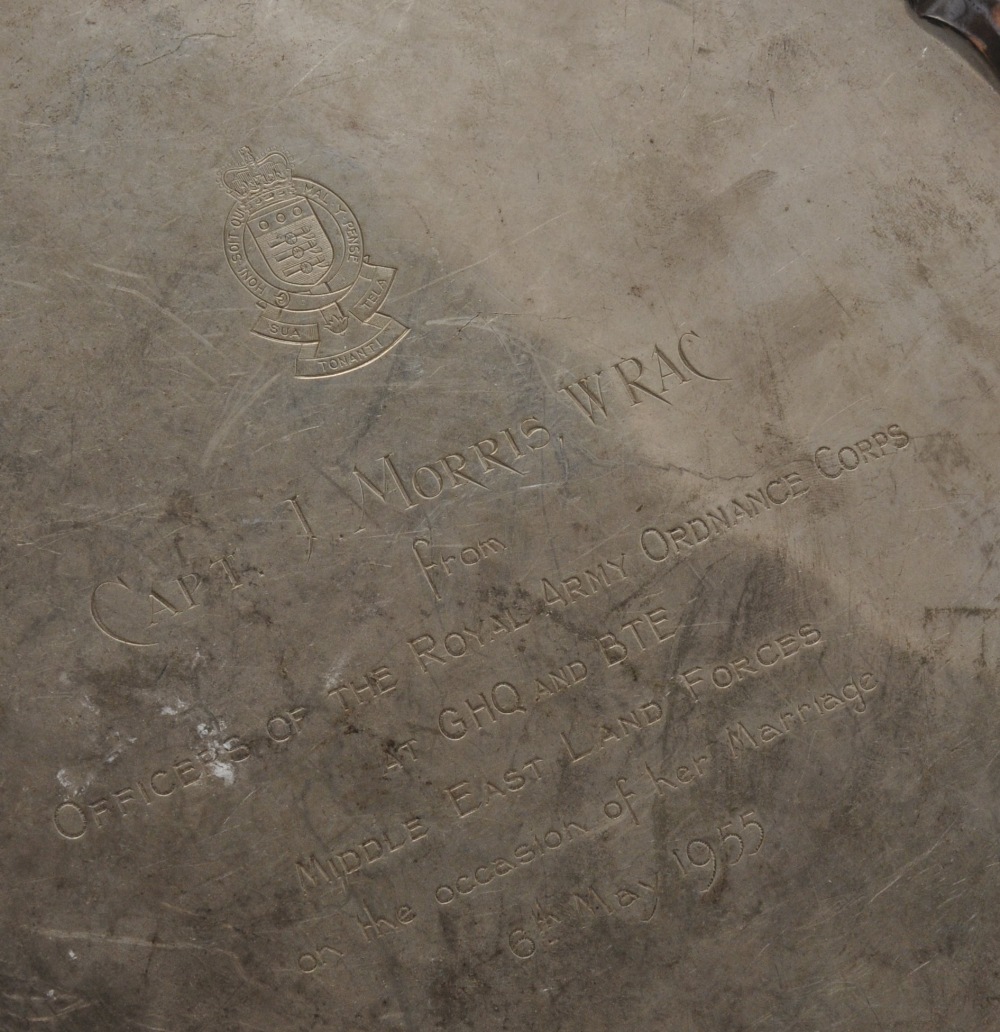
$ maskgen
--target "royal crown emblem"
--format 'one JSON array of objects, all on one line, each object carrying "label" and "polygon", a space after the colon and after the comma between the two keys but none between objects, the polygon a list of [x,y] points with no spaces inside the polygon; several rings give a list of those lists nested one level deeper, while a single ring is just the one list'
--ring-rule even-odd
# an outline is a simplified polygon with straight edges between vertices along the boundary
[{"label": "royal crown emblem", "polygon": [[318,183],[294,176],[287,156],[275,151],[258,160],[246,147],[240,152],[241,164],[222,173],[222,184],[235,200],[226,222],[225,248],[231,270],[256,299],[261,312],[252,332],[269,339],[299,346],[294,375],[304,378],[328,377],[350,372],[381,357],[405,337],[409,329],[381,311],[397,269],[371,264],[365,253],[359,221],[341,198]]}]

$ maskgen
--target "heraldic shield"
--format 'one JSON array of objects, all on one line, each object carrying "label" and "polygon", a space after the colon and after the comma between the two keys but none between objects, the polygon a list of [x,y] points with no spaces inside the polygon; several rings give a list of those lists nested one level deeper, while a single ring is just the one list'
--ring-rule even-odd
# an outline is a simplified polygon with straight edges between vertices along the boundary
[{"label": "heraldic shield", "polygon": [[271,272],[285,283],[299,287],[311,288],[324,281],[333,268],[335,255],[333,246],[308,200],[304,197],[298,197],[267,209],[250,220],[250,229],[255,241]]},{"label": "heraldic shield", "polygon": [[268,339],[302,346],[296,360],[296,377],[327,377],[349,372],[382,356],[405,337],[409,329],[381,311],[396,272],[392,267],[373,265],[365,255],[359,222],[343,200],[320,184],[293,176],[288,158],[274,151],[258,161],[247,147],[240,154],[245,164],[227,171],[222,177],[226,190],[237,199],[228,216],[225,239],[227,257],[235,275],[255,296],[262,312],[252,331]]}]

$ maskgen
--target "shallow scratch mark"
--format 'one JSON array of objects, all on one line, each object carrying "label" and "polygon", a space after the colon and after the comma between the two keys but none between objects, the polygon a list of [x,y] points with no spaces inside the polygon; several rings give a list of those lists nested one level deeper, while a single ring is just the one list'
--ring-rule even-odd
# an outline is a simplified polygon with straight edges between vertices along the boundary
[{"label": "shallow scratch mark", "polygon": [[841,310],[850,318],[851,314],[850,312],[840,300],[839,298],[821,277],[816,274],[819,281],[824,290],[834,301]]},{"label": "shallow scratch mark", "polygon": [[257,790],[256,787],[238,803],[236,805],[220,826],[220,831],[223,830],[235,814],[238,809],[254,795],[256,794]]},{"label": "shallow scratch mark", "polygon": [[105,516],[97,517],[90,520],[75,522],[73,526],[46,534],[32,540],[19,540],[15,543],[20,547],[35,546],[44,541],[50,541],[54,539],[79,530],[89,529],[94,526],[100,525],[149,507],[146,503],[141,503],[128,509]]},{"label": "shallow scratch mark", "polygon": [[44,928],[38,928],[37,933],[47,938],[63,941],[81,941],[117,947],[138,948],[169,951],[194,951],[221,955],[230,959],[240,975],[247,982],[251,981],[244,970],[239,958],[232,952],[216,946],[208,946],[196,943],[177,943],[153,941],[131,936],[114,936],[91,932]]},{"label": "shallow scratch mark", "polygon": [[869,393],[860,398],[853,400],[825,419],[811,427],[806,436],[808,438],[812,436],[816,430],[835,419],[840,415],[850,409],[871,399],[872,395]]},{"label": "shallow scratch mark", "polygon": [[909,869],[932,853],[944,840],[957,822],[956,818],[948,827],[941,837],[927,850],[919,856],[908,862],[900,869],[898,874],[885,886],[869,899],[869,904],[897,883]]},{"label": "shallow scratch mark", "polygon": [[517,244],[568,213],[571,209],[551,217],[519,236],[507,242],[484,257],[467,265],[440,276],[423,285],[396,297],[397,302],[412,295],[423,291],[429,288],[479,266],[489,261],[505,250]]},{"label": "shallow scratch mark", "polygon": [[140,63],[135,67],[144,67],[179,51],[184,44],[190,39],[211,38],[215,38],[230,39],[235,38],[235,34],[224,34],[209,32],[203,32],[201,33],[193,33],[186,35],[178,42],[176,46],[146,61]]},{"label": "shallow scratch mark", "polygon": [[305,74],[290,87],[285,96],[291,96],[294,90],[314,74],[319,67],[327,60],[327,55],[324,55]]},{"label": "shallow scratch mark", "polygon": [[112,284],[108,285],[108,289],[126,293],[136,297],[145,302],[186,330],[197,340],[214,352],[216,349],[214,344],[205,336],[191,326],[173,312],[161,305],[152,298],[145,294],[132,288]]},{"label": "shallow scratch mark", "polygon": [[92,267],[115,274],[125,276],[131,278],[143,280],[148,278],[140,274],[95,262],[87,263]]},{"label": "shallow scratch mark", "polygon": [[686,80],[684,86],[680,95],[679,100],[684,100],[692,81],[694,60],[696,47],[696,5],[692,3],[691,10],[691,42],[690,51],[688,59]]},{"label": "shallow scratch mark", "polygon": [[306,432],[320,428],[326,424],[321,423],[293,431],[271,441],[269,441],[254,450],[251,454],[255,455],[259,452],[274,445],[286,442],[293,437]]},{"label": "shallow scratch mark", "polygon": [[29,1016],[26,1020],[31,1024],[51,1023],[57,1021],[61,1021],[66,1015],[95,1006],[94,1003],[89,1001],[79,1000],[61,1009],[56,1013],[50,1015],[40,1016]]},{"label": "shallow scratch mark", "polygon": [[[201,334],[178,316],[164,307],[148,296],[132,288],[115,285],[107,285],[108,289],[130,294],[141,299],[192,334],[197,340],[215,352],[215,347],[207,337]],[[180,357],[184,362],[195,370],[212,384],[218,387],[218,380],[195,362],[187,355],[182,353]]]},{"label": "shallow scratch mark", "polygon": [[208,442],[200,464],[203,469],[207,467],[214,453],[231,432],[239,418],[253,405],[255,401],[281,377],[283,373],[276,373],[250,394],[248,398],[241,404],[237,405],[229,415],[224,418]]},{"label": "shallow scratch mark", "polygon": [[136,937],[104,935],[99,933],[83,931],[70,931],[58,929],[39,928],[38,932],[45,937],[58,940],[95,942],[110,945],[156,949],[173,950],[195,950],[207,952],[228,952],[219,949],[192,943],[170,943],[153,941]]}]

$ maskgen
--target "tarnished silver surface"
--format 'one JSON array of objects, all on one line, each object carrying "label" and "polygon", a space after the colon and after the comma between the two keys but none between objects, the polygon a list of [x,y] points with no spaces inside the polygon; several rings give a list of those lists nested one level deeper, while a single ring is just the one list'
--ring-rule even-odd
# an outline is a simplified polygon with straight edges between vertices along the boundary
[{"label": "tarnished silver surface", "polygon": [[460,1030],[694,1032],[912,1032],[998,1028],[998,808],[997,332],[1000,256],[996,177],[1000,106],[990,83],[896,3],[601,2],[136,4],[10,1],[4,8],[0,586],[1,1029],[113,1032]]}]

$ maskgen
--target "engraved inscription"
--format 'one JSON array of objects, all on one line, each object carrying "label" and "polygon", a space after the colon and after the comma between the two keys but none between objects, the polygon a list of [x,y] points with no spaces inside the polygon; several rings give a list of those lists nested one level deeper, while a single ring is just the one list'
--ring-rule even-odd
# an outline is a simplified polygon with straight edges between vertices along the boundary
[{"label": "engraved inscription", "polygon": [[647,775],[658,792],[664,795],[680,791],[682,786],[693,784],[705,776],[710,764],[710,756],[706,753],[701,755],[695,755],[690,759],[670,770],[669,778],[662,770],[657,776],[646,762],[643,765]]},{"label": "engraved inscription", "polygon": [[[730,661],[707,666],[704,670],[700,667],[693,667],[681,673],[678,679],[695,703],[701,700],[698,691],[704,691],[709,682],[718,690],[724,690],[741,683],[748,677],[757,677],[767,670],[799,654],[801,649],[815,647],[822,642],[822,631],[806,623],[794,633],[781,634],[749,651],[749,655],[739,656]],[[710,670],[708,677],[702,675]]]},{"label": "engraved inscription", "polygon": [[536,756],[526,761],[520,768],[516,766],[495,777],[489,778],[471,778],[457,782],[444,790],[458,816],[463,818],[495,802],[507,800],[511,794],[519,792],[527,786],[542,780],[543,774],[539,767],[542,758]]},{"label": "engraved inscription", "polygon": [[551,433],[537,418],[527,416],[514,428],[508,427],[499,432],[440,457],[422,463],[402,475],[391,453],[384,455],[375,468],[369,467],[367,472],[355,465],[353,472],[358,488],[359,506],[364,513],[368,499],[406,512],[423,503],[437,499],[444,493],[465,490],[490,490],[498,475],[526,476],[524,464],[529,463],[533,454],[547,447],[551,440]]},{"label": "engraved inscription", "polygon": [[397,678],[389,667],[382,665],[362,675],[344,681],[327,689],[327,697],[337,696],[344,710],[349,710],[373,703],[397,690],[400,686]]},{"label": "engraved inscription", "polygon": [[398,743],[391,741],[386,744],[386,752],[387,760],[384,777],[388,776],[389,772],[405,769],[409,765],[419,761],[414,747],[417,743],[416,739],[410,738]]},{"label": "engraved inscription", "polygon": [[535,702],[541,702],[582,683],[587,678],[588,669],[585,663],[579,659],[574,659],[563,665],[556,671],[547,672],[544,676],[534,678],[534,686],[536,690]]},{"label": "engraved inscription", "polygon": [[[646,761],[642,763],[643,772],[659,797],[668,799],[695,786],[718,770],[724,761],[735,762],[754,752],[758,753],[780,739],[791,735],[802,727],[837,711],[849,709],[856,718],[868,711],[868,698],[881,686],[869,672],[853,679],[838,691],[818,694],[796,705],[790,704],[776,717],[766,724],[746,718],[727,720],[721,729],[722,737],[655,771]],[[717,762],[713,767],[712,750],[718,750]]]},{"label": "engraved inscription", "polygon": [[55,831],[66,840],[80,840],[93,828],[103,830],[116,820],[126,818],[156,805],[161,801],[200,783],[204,784],[212,777],[231,783],[235,764],[243,762],[252,756],[249,747],[236,737],[231,737],[194,755],[178,759],[119,789],[81,801],[65,800],[56,807],[52,818]]},{"label": "engraved inscription", "polygon": [[328,964],[344,958],[345,953],[333,945],[324,944],[314,949],[300,954],[297,962],[300,970],[305,973],[310,974],[324,967]]},{"label": "engraved inscription", "polygon": [[438,728],[442,736],[451,741],[460,741],[472,728],[482,731],[503,717],[527,713],[527,709],[522,700],[519,690],[510,682],[499,682],[493,686],[488,695],[484,692],[464,700],[458,709],[449,707],[442,710],[438,718]]},{"label": "engraved inscription", "polygon": [[468,696],[460,703],[442,709],[438,716],[437,726],[440,734],[449,741],[460,741],[473,731],[482,731],[503,723],[500,718],[528,712],[528,706],[538,704],[586,681],[588,671],[585,662],[576,659],[543,676],[535,676],[533,683],[535,693],[533,698],[512,681],[497,682],[489,690]]},{"label": "engraved inscription", "polygon": [[336,882],[346,891],[349,876],[389,858],[425,838],[429,833],[420,816],[398,822],[402,827],[384,828],[359,843],[353,843],[318,857],[315,853],[293,860],[294,872],[298,885],[304,892]]},{"label": "engraved inscription", "polygon": [[598,728],[587,731],[560,732],[560,738],[571,763],[578,763],[608,748],[621,743],[632,735],[649,729],[662,720],[664,715],[663,710],[657,702],[650,701],[620,716],[612,723],[601,724]]},{"label": "engraved inscription", "polygon": [[[103,830],[112,823],[141,813],[154,812],[168,799],[193,787],[219,782],[227,786],[233,784],[237,767],[255,754],[240,736],[225,736],[225,725],[220,722],[216,726],[200,725],[199,732],[206,745],[197,753],[174,759],[119,789],[80,800],[66,799],[55,808],[52,819],[55,830],[65,840],[81,840],[92,829]],[[309,711],[303,706],[268,717],[263,730],[269,740],[283,745],[297,736]]]},{"label": "engraved inscription", "polygon": [[653,874],[631,881],[581,887],[558,898],[535,899],[531,907],[534,929],[516,928],[509,934],[507,941],[510,952],[520,960],[530,959],[535,953],[538,945],[551,948],[559,943],[581,923],[603,917],[615,917],[632,916],[642,923],[649,923],[659,909],[660,875],[656,870]]},{"label": "engraved inscription", "polygon": [[435,898],[439,905],[447,906],[457,899],[471,895],[495,881],[499,881],[531,865],[537,860],[543,861],[578,840],[620,825],[630,824],[637,826],[641,823],[633,801],[637,795],[629,788],[626,778],[617,778],[615,782],[615,794],[601,805],[601,816],[587,823],[581,819],[567,820],[561,819],[552,827],[504,851],[507,855],[484,861],[473,869],[439,885],[435,891]]},{"label": "engraved inscription", "polygon": [[839,710],[847,710],[856,716],[865,713],[868,704],[866,697],[879,689],[879,682],[868,672],[849,682],[840,689],[815,695],[777,714],[768,722],[748,726],[743,720],[725,728],[726,740],[733,759],[748,749],[757,751],[800,730],[804,726]]},{"label": "engraved inscription", "polygon": [[[668,405],[673,404],[666,396],[671,387],[678,387],[701,380],[719,382],[729,378],[709,375],[702,368],[702,360],[696,367],[692,357],[698,350],[699,335],[691,331],[682,335],[675,346],[676,362],[666,347],[656,345],[650,355],[626,357],[613,364],[614,374],[606,370],[598,370],[558,389],[592,424],[602,425],[610,418],[608,410],[610,399],[622,397],[633,407],[650,398]],[[615,392],[605,395],[605,387],[609,382]]]},{"label": "engraved inscription", "polygon": [[475,567],[484,561],[506,550],[507,545],[497,537],[486,537],[475,543],[455,546],[453,552],[447,547],[438,548],[436,560],[433,554],[431,543],[424,538],[416,538],[412,545],[412,552],[428,586],[436,599],[441,599],[439,584],[464,568]]},{"label": "engraved inscription", "polygon": [[435,634],[425,633],[407,641],[413,655],[424,674],[432,670],[431,663],[445,666],[454,663],[471,652],[482,651],[508,634],[514,634],[527,626],[531,620],[530,614],[521,619],[509,609],[504,610],[483,620],[473,629],[463,624],[461,628]]},{"label": "engraved inscription", "polygon": [[846,472],[853,472],[865,464],[876,461],[897,451],[905,449],[911,441],[910,436],[896,424],[890,424],[886,431],[879,430],[856,442],[836,447],[822,446],[815,451],[814,460],[817,469],[823,476],[831,480],[836,480]]},{"label": "engraved inscription", "polygon": [[765,840],[765,830],[752,810],[739,815],[740,824],[737,830],[734,820],[715,828],[719,838],[718,850],[705,838],[696,838],[687,842],[683,860],[677,849],[672,849],[672,853],[680,869],[682,877],[686,877],[692,873],[692,869],[711,871],[708,883],[702,890],[702,896],[707,896],[725,875],[725,869],[737,866],[743,859],[755,856],[760,850]]},{"label": "engraved inscription", "polygon": [[[819,693],[800,705],[786,710],[772,723],[749,723],[745,720],[726,721],[721,738],[657,773],[643,761],[643,794],[631,787],[627,777],[615,778],[616,793],[601,805],[599,816],[560,822],[545,832],[437,886],[435,900],[444,907],[562,849],[576,839],[586,838],[615,826],[641,826],[640,805],[642,799],[661,802],[705,780],[723,765],[712,763],[711,749],[718,748],[721,756],[735,762],[747,751],[758,751],[815,719],[847,707],[857,716],[867,711],[867,696],[878,690],[879,682],[867,672],[835,692]],[[684,876],[698,870],[711,871],[711,878],[700,890],[704,893],[717,890],[722,880],[720,873],[758,852],[765,836],[763,826],[750,810],[742,812],[738,829],[733,822],[719,826],[720,849],[713,848],[704,835],[688,840],[683,854],[674,854]],[[660,722],[664,711],[652,701],[618,718],[617,724],[604,724],[584,738],[561,735],[563,747],[572,765]],[[460,820],[484,804],[487,798],[495,802],[510,795],[492,778],[492,788],[478,787],[470,777],[444,790]],[[504,776],[525,776],[514,768]],[[750,829],[759,829],[759,838],[752,838]],[[534,757],[529,766],[543,762]],[[809,629],[802,636],[814,638]]]},{"label": "engraved inscription", "polygon": [[307,559],[311,558],[314,544],[316,537],[296,494],[284,501],[290,506],[295,514],[307,538],[308,546]]},{"label": "engraved inscription", "polygon": [[519,843],[509,851],[513,861],[503,856],[485,861],[469,872],[458,875],[453,881],[440,884],[435,891],[435,898],[440,905],[446,906],[461,896],[467,896],[535,862],[543,859],[579,838],[588,835],[590,829],[579,821],[567,820],[559,822],[559,827],[551,827],[541,834],[537,834],[527,841]]},{"label": "engraved inscription", "polygon": [[[344,918],[350,916],[348,930],[342,935],[334,935],[335,942],[324,941],[319,945],[305,950],[297,958],[298,970],[305,974],[342,968],[343,961],[354,953],[412,926],[419,916],[413,906],[408,903],[387,906],[369,898],[361,898],[359,907],[352,912],[344,911]],[[323,940],[331,938],[328,934]],[[348,935],[352,941],[347,942]]]},{"label": "engraved inscription", "polygon": [[355,919],[359,930],[362,936],[366,941],[374,941],[398,931],[416,921],[417,915],[410,905],[404,904],[396,908],[394,912],[390,911],[384,911],[380,912],[370,904],[364,902],[361,913]]},{"label": "engraved inscription", "polygon": [[[146,637],[154,637],[157,631],[151,630],[164,616],[177,617],[201,606],[196,595],[205,584],[207,578],[194,571],[188,571],[174,578],[168,584],[158,583],[143,592],[134,591],[121,576],[98,584],[90,594],[90,613],[95,624],[104,635],[121,644],[143,648],[158,645],[159,640],[143,641],[134,636],[136,632],[123,629],[123,623],[144,628]],[[217,575],[234,591],[245,586],[237,567],[235,553],[231,552],[210,559],[207,568],[209,572],[218,570]],[[138,617],[139,612],[148,613],[149,619],[144,625]]]},{"label": "engraved inscription", "polygon": [[[672,621],[668,612],[660,607],[643,613],[639,616],[624,622],[619,630],[613,633],[609,631],[596,639],[608,667],[615,666],[625,661],[631,652],[644,652],[648,649],[662,645],[676,636],[676,629],[667,630]],[[628,631],[628,642],[626,645],[626,633]]]},{"label": "engraved inscription", "polygon": [[762,513],[781,506],[807,494],[809,489],[798,473],[790,472],[771,480],[757,490],[748,492],[740,497],[670,527],[648,527],[640,533],[640,546],[646,558],[657,563],[665,561],[672,554],[676,557],[687,555],[696,548],[738,525],[741,520],[751,520]]},{"label": "engraved inscription", "polygon": [[626,580],[628,575],[625,571],[626,554],[622,553],[615,560],[609,559],[603,560],[596,564],[593,569],[585,569],[562,579],[543,577],[540,583],[540,593],[545,606],[551,609],[558,606],[569,607],[581,599],[586,599],[602,591],[607,591],[615,584]]},{"label": "engraved inscription", "polygon": [[[512,929],[507,938],[508,949],[515,958],[524,961],[531,959],[540,947],[553,948],[575,930],[581,922],[614,917],[633,917],[642,924],[652,921],[658,910],[662,885],[662,873],[655,869],[653,873],[633,880],[602,885],[592,883],[556,897],[536,898],[531,908],[533,928],[528,922]],[[719,847],[713,846],[706,836],[691,839],[687,842],[683,859],[677,849],[671,850],[683,880],[697,871],[710,872],[708,883],[702,888],[701,897],[706,898],[713,890],[721,888],[728,870],[759,853],[766,836],[764,827],[753,809],[739,814],[739,826],[735,819],[718,826]]]}]

